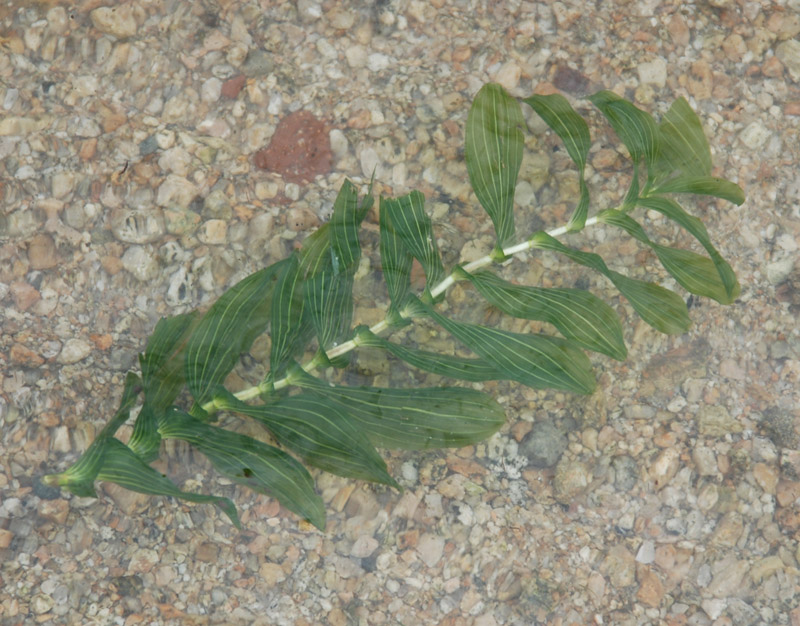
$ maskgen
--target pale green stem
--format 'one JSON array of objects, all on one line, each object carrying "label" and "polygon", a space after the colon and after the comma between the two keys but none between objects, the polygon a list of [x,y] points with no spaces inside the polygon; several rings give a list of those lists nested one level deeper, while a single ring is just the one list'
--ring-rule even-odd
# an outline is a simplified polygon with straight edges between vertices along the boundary
[{"label": "pale green stem", "polygon": [[[238,392],[234,394],[239,400],[247,401],[271,390],[277,390],[288,386],[292,383],[287,376],[273,383],[265,382],[258,385]],[[350,352],[358,346],[355,340],[350,340],[326,350],[327,357],[331,359]],[[487,266],[494,262],[490,255],[486,255],[463,266],[464,270],[470,273]],[[434,298],[443,293],[457,281],[452,273],[429,291]],[[533,247],[532,241],[526,241],[503,249],[503,254],[507,257],[512,257]],[[370,331],[375,334],[379,334],[389,328],[389,322],[385,319],[370,327]],[[313,358],[301,366],[307,372],[315,371],[321,362]],[[568,232],[566,225],[547,232],[551,237],[557,237]],[[212,400],[201,407],[208,412],[213,412],[218,408]],[[585,226],[590,226],[597,223],[597,217],[591,217],[585,221]]]}]

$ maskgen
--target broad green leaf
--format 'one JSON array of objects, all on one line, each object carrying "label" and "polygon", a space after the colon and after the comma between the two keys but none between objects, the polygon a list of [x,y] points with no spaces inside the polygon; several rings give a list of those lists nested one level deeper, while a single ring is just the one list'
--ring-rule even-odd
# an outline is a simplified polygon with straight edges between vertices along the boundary
[{"label": "broad green leaf", "polygon": [[302,278],[307,279],[317,274],[326,268],[331,267],[331,249],[330,245],[331,237],[331,223],[327,222],[321,226],[304,240],[299,253],[299,273]]},{"label": "broad green leaf", "polygon": [[145,351],[139,357],[145,401],[155,411],[163,410],[171,404],[185,383],[184,356],[189,336],[199,319],[197,312],[193,312],[160,319],[148,341]]},{"label": "broad green leaf", "polygon": [[627,353],[619,319],[613,310],[601,300],[587,291],[575,289],[529,287],[511,284],[488,271],[481,271],[471,274],[458,267],[456,276],[468,279],[488,302],[508,314],[514,317],[548,322],[557,328],[564,337],[591,350],[606,354],[618,360],[625,360]]},{"label": "broad green leaf", "polygon": [[158,432],[158,419],[151,403],[145,400],[134,424],[133,432],[127,445],[143,462],[148,463],[152,462],[157,459],[160,447],[161,438]]},{"label": "broad green leaf", "polygon": [[371,205],[371,196],[359,205],[356,187],[346,179],[336,199],[331,220],[331,248],[332,268],[334,274],[347,271],[355,272],[359,263],[361,252],[358,237],[359,228]]},{"label": "broad green leaf", "polygon": [[740,294],[741,289],[734,272],[730,266],[711,243],[710,238],[702,221],[686,213],[679,204],[669,198],[657,197],[642,198],[639,202],[639,206],[659,212],[677,223],[697,239],[707,252],[722,282],[724,289],[722,299],[714,298],[723,304],[731,304]]},{"label": "broad green leaf", "polygon": [[332,269],[327,268],[305,282],[303,290],[304,300],[304,307],[312,322],[320,346],[324,351],[349,336],[353,312],[353,273],[349,271],[336,273]]},{"label": "broad green leaf", "polygon": [[480,203],[492,219],[497,237],[496,251],[500,252],[513,239],[515,230],[513,212],[514,196],[523,153],[523,135],[524,121],[519,103],[498,84],[490,83],[483,86],[475,97],[469,112],[466,126],[465,153],[468,175],[473,189]]},{"label": "broad green leaf", "polygon": [[658,128],[651,115],[613,93],[609,91],[599,91],[588,98],[601,112],[605,116],[620,139],[626,146],[635,165],[643,161],[647,164],[648,173],[657,160],[659,150],[659,135]]},{"label": "broad green leaf", "polygon": [[622,229],[642,243],[652,248],[667,271],[686,289],[692,293],[709,297],[721,302],[728,301],[728,293],[720,275],[711,259],[697,254],[693,252],[664,246],[652,242],[638,223],[628,216],[621,212],[610,209],[598,214],[598,222],[612,224]]},{"label": "broad green leaf", "polygon": [[398,358],[417,368],[443,376],[466,381],[475,382],[506,379],[505,374],[492,366],[485,363],[481,359],[455,357],[451,355],[444,355],[418,349],[412,349],[386,340],[374,334],[365,326],[358,326],[354,335],[357,345],[381,348],[386,350]]},{"label": "broad green leaf", "polygon": [[305,348],[305,344],[309,320],[304,311],[303,283],[297,255],[293,254],[289,258],[275,285],[271,313],[271,323],[270,328],[272,342],[270,356],[270,378],[275,379],[283,375],[291,359]]},{"label": "broad green leaf", "polygon": [[398,486],[388,473],[385,463],[361,430],[357,428],[353,419],[342,407],[332,404],[321,396],[309,392],[282,399],[271,405],[247,405],[228,393],[223,403],[225,408],[256,419],[268,429],[279,443],[297,454],[308,464],[338,475]]},{"label": "broad green leaf", "polygon": [[712,166],[710,150],[700,120],[684,98],[678,98],[659,123],[660,151],[654,169],[654,174],[658,181],[658,185],[677,172],[688,176],[705,177],[710,176]]},{"label": "broad green leaf", "polygon": [[505,374],[504,378],[519,382],[533,388],[555,388],[586,394],[591,393],[595,387],[595,381],[589,360],[584,353],[564,339],[542,335],[515,333],[498,329],[452,321],[429,306],[423,305],[429,317],[490,364]]},{"label": "broad green leaf", "polygon": [[388,318],[394,318],[395,324],[400,321],[397,311],[402,305],[410,290],[410,275],[413,259],[410,253],[403,244],[399,234],[392,222],[387,207],[387,200],[391,205],[391,201],[381,197],[380,204],[380,250],[382,270],[387,286],[391,303]]},{"label": "broad green leaf", "polygon": [[160,424],[159,430],[162,437],[184,440],[194,446],[207,457],[218,471],[231,480],[260,493],[275,497],[283,506],[299,515],[321,530],[325,527],[325,509],[321,498],[316,494],[310,474],[297,460],[279,449],[247,436],[207,424],[179,410],[172,410]]},{"label": "broad green leaf", "polygon": [[428,291],[439,283],[444,278],[444,270],[430,219],[424,210],[424,195],[418,191],[413,191],[408,194],[393,199],[381,198],[381,211],[386,211],[389,218],[386,227],[393,228],[399,243],[415,258],[420,262],[426,275],[426,287]]},{"label": "broad green leaf", "polygon": [[595,270],[606,276],[627,299],[643,320],[657,330],[666,334],[678,334],[687,331],[691,324],[685,302],[675,293],[658,285],[625,276],[608,268],[602,258],[598,254],[582,252],[566,246],[543,231],[538,231],[530,237],[533,247],[558,252],[565,255],[575,262]]},{"label": "broad green leaf", "polygon": [[741,205],[745,200],[744,192],[738,185],[722,178],[707,176],[696,176],[689,174],[671,178],[651,191],[652,194],[681,193],[689,193],[701,195],[707,195],[731,201],[737,205]]},{"label": "broad green leaf", "polygon": [[192,333],[185,353],[185,374],[187,384],[195,399],[196,405],[200,405],[210,399],[217,385],[221,383],[233,368],[241,353],[246,351],[258,335],[264,332],[270,319],[272,292],[278,275],[285,272],[289,260],[283,260],[248,276],[226,291],[205,313]]},{"label": "broad green leaf", "polygon": [[115,438],[109,438],[103,464],[97,479],[114,483],[136,492],[153,495],[164,495],[199,503],[210,503],[219,507],[229,518],[236,528],[241,529],[241,525],[233,502],[228,498],[182,491],[167,477],[148,465],[127,446]]},{"label": "broad green leaf", "polygon": [[577,206],[567,226],[569,231],[577,231],[583,228],[587,217],[589,202],[589,193],[584,174],[588,153],[591,146],[591,141],[588,126],[584,119],[577,113],[563,96],[559,94],[535,95],[523,100],[536,112],[559,137],[565,145],[568,153],[578,169],[580,190],[580,198]]},{"label": "broad green leaf", "polygon": [[476,443],[490,436],[503,425],[505,418],[502,408],[491,396],[471,389],[450,387],[399,389],[392,388],[331,386],[301,371],[292,374],[293,382],[314,391],[343,408],[375,446],[394,449],[426,449],[444,447],[462,447]]}]

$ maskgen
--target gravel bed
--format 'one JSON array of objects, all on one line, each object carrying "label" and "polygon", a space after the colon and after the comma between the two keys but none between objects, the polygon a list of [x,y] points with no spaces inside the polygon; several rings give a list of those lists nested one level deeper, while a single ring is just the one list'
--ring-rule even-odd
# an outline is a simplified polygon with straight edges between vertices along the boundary
[{"label": "gravel bed", "polygon": [[[800,625],[800,262],[800,140],[800,2],[751,0],[559,2],[237,0],[9,1],[0,11],[0,624],[203,624],[476,626],[549,624]],[[326,533],[316,531],[276,504],[218,478],[198,453],[169,444],[157,466],[187,488],[233,497],[245,528],[239,532],[213,507],[146,497],[102,483],[94,500],[41,487],[39,476],[68,467],[88,445],[117,406],[124,378],[158,318],[207,305],[233,281],[285,255],[329,216],[336,193],[346,177],[365,188],[374,170],[376,195],[423,191],[448,265],[481,255],[492,246],[492,227],[469,190],[462,139],[470,101],[486,81],[498,81],[517,97],[558,89],[587,112],[586,95],[607,87],[660,115],[679,95],[687,98],[705,125],[717,173],[741,184],[749,200],[742,206],[696,198],[688,201],[739,276],[743,294],[730,308],[692,299],[693,328],[685,336],[662,336],[643,325],[601,280],[587,274],[582,283],[609,297],[625,319],[628,361],[595,358],[600,388],[589,399],[487,382],[508,411],[508,423],[493,439],[467,449],[386,455],[403,493],[317,473],[317,485],[330,513]],[[577,176],[553,135],[532,118],[519,194],[519,231],[560,226],[578,197]],[[624,150],[594,112],[588,175],[594,209],[615,206],[631,176]],[[613,267],[644,276],[658,272],[652,257],[608,229],[594,227],[574,241],[602,253]],[[504,269],[514,280],[573,286],[575,271],[546,255],[530,256]],[[359,321],[376,322],[387,298],[376,280],[379,260],[373,247],[364,263],[356,313]],[[419,384],[421,377],[366,351],[356,362],[356,375],[385,384]],[[479,321],[491,315],[457,285],[449,296],[452,307]],[[313,158],[297,154],[292,123],[303,123]],[[647,227],[674,239],[677,231],[650,215]],[[364,244],[376,244],[376,213],[368,215]],[[285,150],[266,148],[281,137]]]}]

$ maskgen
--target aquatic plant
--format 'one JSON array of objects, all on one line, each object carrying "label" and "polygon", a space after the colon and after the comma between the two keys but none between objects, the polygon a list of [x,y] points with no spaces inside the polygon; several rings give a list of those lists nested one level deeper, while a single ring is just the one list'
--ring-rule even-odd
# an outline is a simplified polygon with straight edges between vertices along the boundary
[{"label": "aquatic plant", "polygon": [[[658,123],[647,113],[607,90],[589,97],[628,150],[633,166],[629,187],[620,205],[589,215],[590,196],[585,173],[591,142],[587,123],[560,94],[534,95],[523,100],[557,134],[578,170],[579,198],[566,226],[517,237],[514,219],[514,197],[523,156],[525,124],[521,103],[496,84],[487,84],[475,95],[466,124],[466,166],[472,189],[494,225],[496,240],[491,254],[446,271],[420,191],[379,200],[380,264],[389,295],[384,319],[372,326],[354,325],[353,285],[362,254],[358,231],[372,205],[371,193],[360,199],[355,185],[346,180],[337,196],[330,221],[306,238],[298,251],[248,276],[227,290],[209,309],[160,319],[139,358],[140,373],[128,372],[118,410],[82,456],[64,472],[43,477],[46,484],[60,486],[80,496],[95,496],[95,480],[109,481],[135,491],[218,505],[238,528],[239,521],[233,501],[225,497],[186,492],[150,465],[159,455],[162,439],[186,441],[209,459],[216,470],[230,480],[270,496],[318,528],[325,528],[326,512],[305,464],[347,477],[398,486],[376,448],[422,449],[470,445],[492,435],[506,420],[500,404],[479,388],[484,380],[510,380],[536,389],[553,388],[589,395],[596,384],[586,349],[622,361],[627,353],[620,321],[613,307],[585,289],[517,285],[505,280],[491,269],[524,252],[550,251],[606,277],[646,323],[663,333],[683,333],[691,324],[683,298],[669,288],[612,270],[598,254],[567,245],[559,239],[597,223],[620,229],[653,252],[669,274],[687,291],[729,305],[741,291],[733,271],[712,244],[703,222],[683,209],[674,196],[699,193],[742,204],[743,191],[732,182],[711,176],[711,155],[700,121],[683,98],[675,101]],[[353,351],[364,346],[382,350],[414,367],[473,385],[395,388],[330,384],[319,371],[349,366]],[[449,287],[461,280],[494,307],[508,316],[547,323],[560,333],[515,332],[453,319],[439,306]],[[394,330],[415,323],[435,324],[473,354],[469,357],[441,354],[390,339]],[[256,386],[233,393],[225,384],[229,374],[256,338],[265,333],[270,337],[268,372]],[[633,216],[638,210],[660,213],[694,237],[706,254],[655,242]],[[271,437],[271,444],[218,425],[220,413],[234,413],[262,423]],[[114,436],[136,406],[140,406],[127,444]],[[425,273],[424,289],[412,290],[412,264],[417,261]]]}]

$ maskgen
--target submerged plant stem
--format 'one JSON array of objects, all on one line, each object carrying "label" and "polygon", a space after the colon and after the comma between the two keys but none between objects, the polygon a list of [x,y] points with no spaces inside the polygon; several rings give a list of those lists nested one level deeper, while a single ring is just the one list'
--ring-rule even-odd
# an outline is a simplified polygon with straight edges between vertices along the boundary
[{"label": "submerged plant stem", "polygon": [[[292,384],[291,377],[287,376],[275,382],[265,381],[260,384],[240,391],[234,394],[236,398],[242,401],[251,400],[271,391],[284,388]],[[351,339],[336,346],[326,351],[328,358],[332,359],[350,352],[359,345],[355,340]],[[503,249],[503,254],[508,258],[529,250],[534,247],[530,239]],[[491,255],[486,255],[465,265],[463,269],[470,273],[492,264],[494,261]],[[443,293],[457,281],[452,273],[431,289],[430,294],[434,298]],[[371,326],[369,330],[374,334],[379,334],[391,327],[387,318]],[[313,358],[301,366],[307,372],[311,372],[317,369],[321,364],[319,359]],[[568,226],[561,226],[546,233],[552,237],[558,237],[568,232]],[[220,408],[215,401],[211,400],[201,407],[208,413],[213,413]],[[585,221],[585,226],[591,226],[598,222],[597,217],[591,217]]]}]

